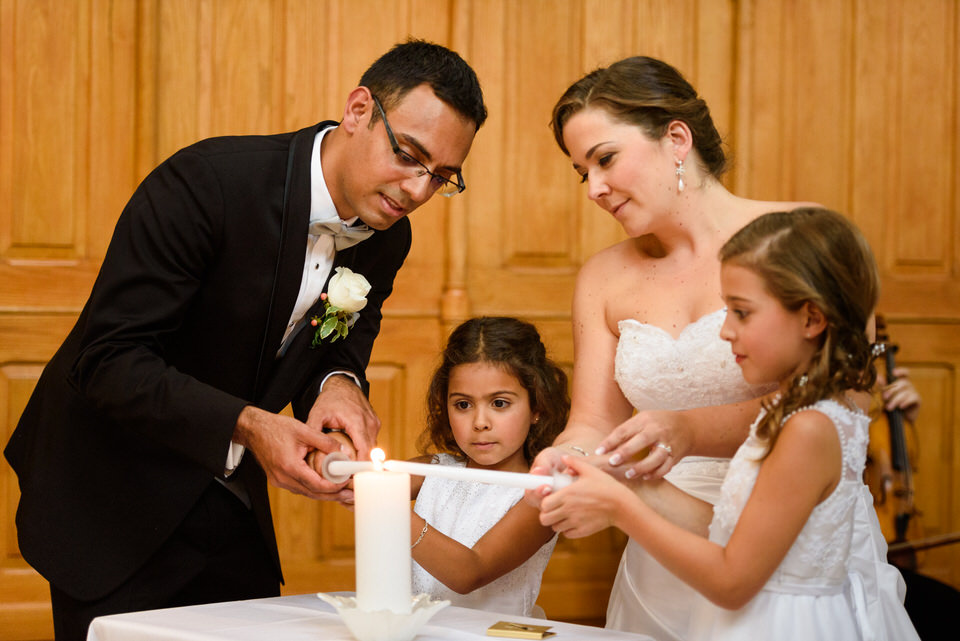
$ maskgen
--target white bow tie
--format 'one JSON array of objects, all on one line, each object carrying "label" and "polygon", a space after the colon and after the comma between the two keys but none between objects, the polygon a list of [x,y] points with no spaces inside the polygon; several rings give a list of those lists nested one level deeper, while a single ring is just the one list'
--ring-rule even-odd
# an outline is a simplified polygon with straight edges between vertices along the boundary
[{"label": "white bow tie", "polygon": [[350,226],[343,223],[340,218],[323,221],[316,221],[311,223],[309,227],[309,233],[318,235],[324,234],[333,236],[336,251],[342,250],[352,246],[370,237],[375,232],[364,224],[354,226]]}]

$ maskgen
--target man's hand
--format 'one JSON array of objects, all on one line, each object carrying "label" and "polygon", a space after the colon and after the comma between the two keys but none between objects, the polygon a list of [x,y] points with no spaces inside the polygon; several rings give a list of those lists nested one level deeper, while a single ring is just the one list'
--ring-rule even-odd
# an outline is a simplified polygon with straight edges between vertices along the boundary
[{"label": "man's hand", "polygon": [[245,406],[238,418],[233,438],[234,442],[241,444],[256,457],[271,484],[295,493],[322,500],[340,500],[344,485],[324,480],[305,460],[309,453],[316,450],[325,453],[339,451],[341,445],[338,441],[291,417],[273,413],[251,406]]},{"label": "man's hand", "polygon": [[380,421],[361,389],[349,377],[342,375],[335,375],[327,379],[312,408],[307,419],[307,425],[319,432],[323,428],[330,428],[343,431],[350,439],[356,450],[357,460],[365,460],[369,458],[369,452],[374,445],[381,426]]},{"label": "man's hand", "polygon": [[[342,432],[335,431],[327,434],[340,444],[339,452],[346,455],[351,459],[356,460],[356,451],[350,439]],[[344,506],[352,509],[354,502],[354,493],[353,478],[351,477],[346,484],[337,494],[334,498]],[[327,454],[319,450],[314,450],[307,455],[306,460],[307,464],[318,473],[322,475],[322,470],[323,462]]]}]

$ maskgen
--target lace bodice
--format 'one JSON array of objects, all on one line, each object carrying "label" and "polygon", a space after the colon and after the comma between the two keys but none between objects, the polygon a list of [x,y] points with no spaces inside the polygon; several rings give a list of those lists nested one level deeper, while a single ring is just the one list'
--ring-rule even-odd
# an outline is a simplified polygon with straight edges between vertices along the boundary
[{"label": "lace bodice", "polygon": [[769,390],[771,386],[752,386],[744,380],[728,343],[719,338],[726,311],[721,309],[704,316],[685,327],[676,339],[661,328],[631,319],[621,320],[618,325],[620,333],[615,362],[615,378],[625,396],[637,410],[657,409],[678,410],[734,403],[756,397]]},{"label": "lace bodice", "polygon": [[[833,400],[822,400],[807,408],[821,412],[833,421],[841,441],[843,474],[840,482],[832,493],[814,509],[797,538],[768,584],[797,584],[830,582],[835,584],[842,583],[846,577],[846,566],[850,551],[854,509],[861,490],[861,480],[866,458],[869,418],[861,412],[848,409]],[[760,460],[766,450],[764,445],[754,434],[759,417],[751,428],[751,434],[732,459],[728,473],[721,489],[721,497],[714,509],[714,516],[710,528],[710,539],[722,545],[727,543],[752,492],[760,467]]]},{"label": "lace bodice", "polygon": [[[467,547],[471,547],[523,497],[524,489],[430,477],[425,477],[413,510],[428,522],[430,527],[452,538]],[[449,599],[453,605],[509,614],[530,616],[539,593],[541,578],[557,540],[555,536],[522,565],[485,586],[465,595],[455,593],[431,575],[417,563],[413,563],[413,594],[427,593],[436,598]],[[447,454],[437,454],[433,460],[433,464],[464,466],[465,462]]]},{"label": "lace bodice", "polygon": [[[704,316],[685,327],[676,339],[661,328],[631,319],[621,320],[618,325],[620,333],[615,362],[615,378],[624,395],[637,410],[680,410],[734,403],[757,397],[774,389],[775,385],[752,385],[746,382],[729,346],[719,335],[726,311],[721,309]],[[728,459],[721,459],[689,456],[677,463],[666,478],[689,493],[711,503],[715,501],[720,481],[726,473]]]}]

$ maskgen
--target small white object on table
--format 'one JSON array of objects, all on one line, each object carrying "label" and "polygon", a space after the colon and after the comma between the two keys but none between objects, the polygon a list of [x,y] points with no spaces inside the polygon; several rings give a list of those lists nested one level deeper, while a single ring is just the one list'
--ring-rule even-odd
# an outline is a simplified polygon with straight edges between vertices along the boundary
[{"label": "small white object on table", "polygon": [[[86,641],[351,641],[352,636],[333,607],[323,602],[314,594],[300,595],[230,602],[111,615],[95,618],[90,627]],[[490,641],[495,638],[486,635],[487,628],[501,620],[538,625],[550,625],[557,641],[654,641],[651,637],[606,629],[450,606],[435,614],[416,637],[416,641]]]}]

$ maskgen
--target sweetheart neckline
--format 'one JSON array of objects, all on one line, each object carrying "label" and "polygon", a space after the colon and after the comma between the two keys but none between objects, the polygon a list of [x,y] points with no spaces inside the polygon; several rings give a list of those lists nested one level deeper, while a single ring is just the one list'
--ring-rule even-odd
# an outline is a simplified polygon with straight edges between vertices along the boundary
[{"label": "sweetheart neckline", "polygon": [[680,333],[675,337],[669,332],[661,327],[630,318],[620,320],[619,323],[629,323],[637,326],[641,328],[649,328],[663,334],[675,342],[679,341],[689,329],[695,326],[717,314],[721,313],[725,313],[725,308],[721,308],[708,313],[700,317],[689,323],[681,329]]}]

